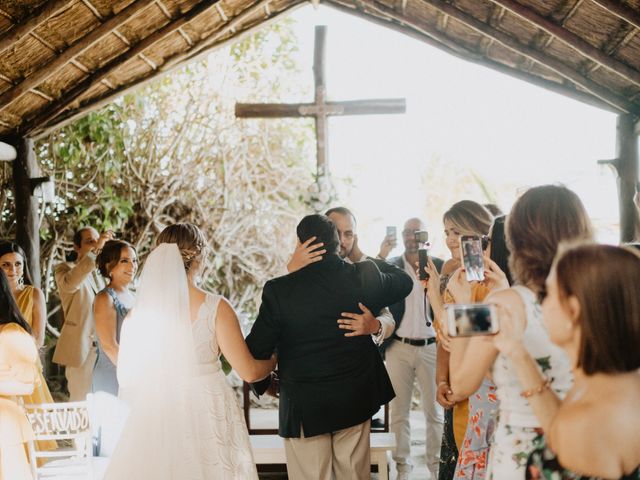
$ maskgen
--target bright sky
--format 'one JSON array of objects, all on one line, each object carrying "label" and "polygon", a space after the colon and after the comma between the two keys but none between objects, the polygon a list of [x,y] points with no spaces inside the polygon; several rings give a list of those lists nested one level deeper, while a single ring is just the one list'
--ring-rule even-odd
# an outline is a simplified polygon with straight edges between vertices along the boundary
[{"label": "bright sky", "polygon": [[[508,211],[517,195],[528,186],[560,182],[571,188],[580,195],[595,223],[602,241],[617,242],[618,207],[614,173],[607,167],[598,166],[596,160],[615,157],[615,115],[451,56],[407,36],[325,7],[306,6],[294,11],[295,30],[300,40],[300,61],[306,71],[311,101],[314,24],[327,24],[327,91],[331,100],[385,97],[406,97],[408,113],[401,115],[333,118],[330,122],[329,151],[331,170],[336,179],[351,178],[353,185],[347,188],[338,181],[342,203],[356,212],[360,240],[365,252],[375,255],[387,225],[397,225],[399,232],[405,219],[415,215],[427,218],[435,253],[445,254],[441,221],[443,210],[459,199],[468,198],[485,203],[486,199],[468,175],[473,170],[486,182],[503,210]],[[439,158],[439,168],[433,166],[432,158]]]}]

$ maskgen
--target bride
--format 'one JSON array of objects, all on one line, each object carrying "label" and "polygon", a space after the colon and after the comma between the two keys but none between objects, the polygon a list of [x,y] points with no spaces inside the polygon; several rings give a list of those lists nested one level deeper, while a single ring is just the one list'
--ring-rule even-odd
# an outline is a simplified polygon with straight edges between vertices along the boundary
[{"label": "bride", "polygon": [[205,292],[197,287],[194,280],[201,270],[205,241],[198,227],[191,224],[175,224],[164,229],[157,239],[157,245],[147,258],[141,278],[136,305],[123,325],[117,370],[120,387],[119,395],[131,408],[105,477],[109,480],[139,479],[168,480],[242,479],[257,478],[247,429],[236,398],[221,369],[219,358],[221,352],[245,381],[254,382],[268,375],[275,365],[275,360],[255,360],[247,349],[235,312],[225,298]]}]

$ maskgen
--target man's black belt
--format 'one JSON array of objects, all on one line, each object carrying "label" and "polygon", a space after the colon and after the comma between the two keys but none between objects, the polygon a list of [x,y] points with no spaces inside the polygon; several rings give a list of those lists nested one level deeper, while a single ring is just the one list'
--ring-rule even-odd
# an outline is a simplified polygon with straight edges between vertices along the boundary
[{"label": "man's black belt", "polygon": [[393,334],[392,338],[398,341],[414,346],[422,346],[429,345],[436,342],[435,336],[427,339],[412,339],[401,337],[395,334]]}]

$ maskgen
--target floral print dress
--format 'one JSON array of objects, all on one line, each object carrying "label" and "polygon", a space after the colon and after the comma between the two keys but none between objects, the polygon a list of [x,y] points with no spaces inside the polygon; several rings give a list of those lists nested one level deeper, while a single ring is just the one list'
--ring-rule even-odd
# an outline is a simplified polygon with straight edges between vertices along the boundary
[{"label": "floral print dress", "polygon": [[482,480],[486,478],[489,456],[489,452],[496,426],[499,402],[497,398],[496,387],[490,380],[485,378],[479,389],[469,399],[469,421],[460,452],[454,477],[455,479]]},{"label": "floral print dress", "polygon": [[[526,472],[526,480],[603,480],[599,477],[589,477],[580,475],[561,466],[555,454],[546,446],[546,442],[543,434],[539,434],[534,440],[534,449],[528,460]],[[640,465],[631,473],[620,478],[619,480],[640,480]]]},{"label": "floral print dress", "polygon": [[[535,448],[535,442],[541,433],[540,424],[527,399],[520,395],[522,389],[515,370],[506,356],[500,354],[494,363],[492,370],[492,376],[497,388],[497,396],[500,403],[496,430],[490,452],[488,478],[498,480],[515,480],[524,479],[528,458]],[[523,343],[528,352],[537,362],[541,372],[550,382],[550,386],[560,398],[564,397],[571,386],[573,378],[569,360],[564,351],[552,343],[543,322],[541,307],[534,292],[524,286],[517,286],[512,289],[518,293],[524,303],[527,323],[524,333]]]}]

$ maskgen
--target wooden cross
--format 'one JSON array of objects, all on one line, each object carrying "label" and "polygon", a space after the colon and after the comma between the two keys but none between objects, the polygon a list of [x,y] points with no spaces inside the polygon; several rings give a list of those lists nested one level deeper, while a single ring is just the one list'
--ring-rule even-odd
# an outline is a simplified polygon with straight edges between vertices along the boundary
[{"label": "wooden cross", "polygon": [[326,26],[316,26],[315,31],[314,58],[314,67],[315,98],[313,103],[283,104],[270,103],[262,104],[253,104],[237,103],[235,109],[236,117],[249,118],[315,117],[316,130],[317,163],[318,175],[328,171],[327,145],[328,137],[328,117],[338,115],[353,115],[405,113],[406,109],[405,99],[372,99],[337,102],[331,102],[327,100],[325,84],[325,50]]}]

